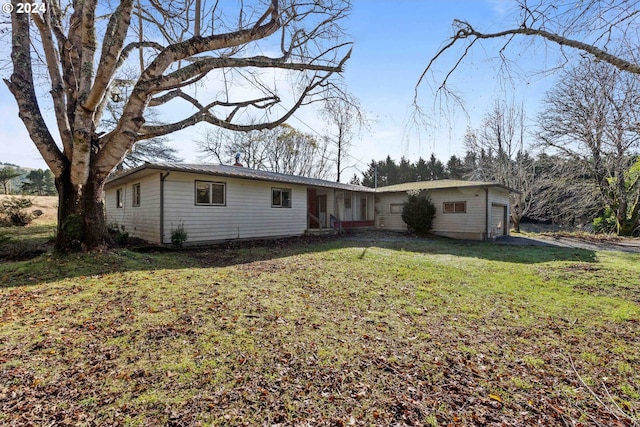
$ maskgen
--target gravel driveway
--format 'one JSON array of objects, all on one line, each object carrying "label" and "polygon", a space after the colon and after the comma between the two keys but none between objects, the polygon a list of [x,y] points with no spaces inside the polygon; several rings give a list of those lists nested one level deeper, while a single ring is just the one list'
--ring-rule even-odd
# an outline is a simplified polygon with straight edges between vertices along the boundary
[{"label": "gravel driveway", "polygon": [[640,253],[640,239],[636,238],[604,239],[574,236],[560,235],[562,234],[542,235],[533,236],[529,235],[525,237],[523,236],[515,235],[499,238],[496,243],[503,244],[526,245],[543,245],[565,247],[576,248],[595,251],[619,251],[633,253]]},{"label": "gravel driveway", "polygon": [[[619,251],[631,253],[640,253],[640,238],[604,238],[573,236],[559,234],[529,234],[526,236],[515,234],[499,238],[494,243],[499,244],[529,246],[551,246],[575,248],[596,251]],[[354,241],[369,242],[399,242],[414,241],[421,238],[404,233],[374,230],[370,230],[346,235],[341,238]]]}]

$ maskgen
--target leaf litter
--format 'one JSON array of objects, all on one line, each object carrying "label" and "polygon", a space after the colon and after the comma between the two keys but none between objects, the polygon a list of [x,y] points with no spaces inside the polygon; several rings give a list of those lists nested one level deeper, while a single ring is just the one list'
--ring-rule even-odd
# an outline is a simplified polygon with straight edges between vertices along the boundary
[{"label": "leaf litter", "polygon": [[[573,261],[526,265],[459,257],[458,263],[444,262],[434,247],[415,242],[407,248],[356,247],[334,241],[315,243],[313,248],[278,244],[252,259],[252,249],[212,249],[171,255],[185,260],[188,268],[165,269],[164,255],[147,255],[144,269],[63,278],[38,285],[3,288],[0,297],[0,425],[160,425],[183,426],[228,425],[266,425],[531,426],[637,426],[640,409],[640,343],[637,302],[638,278],[629,278],[624,292],[588,294],[581,285],[595,275],[605,281],[607,265],[587,266]],[[519,282],[518,287],[486,282],[499,276]],[[622,321],[609,316],[625,302],[628,313]],[[478,263],[493,275],[478,273]],[[243,262],[232,263],[234,251]],[[476,247],[478,258],[487,247]],[[570,298],[556,306],[548,302]],[[607,277],[616,281],[620,270]],[[513,248],[518,251],[543,249]]]}]

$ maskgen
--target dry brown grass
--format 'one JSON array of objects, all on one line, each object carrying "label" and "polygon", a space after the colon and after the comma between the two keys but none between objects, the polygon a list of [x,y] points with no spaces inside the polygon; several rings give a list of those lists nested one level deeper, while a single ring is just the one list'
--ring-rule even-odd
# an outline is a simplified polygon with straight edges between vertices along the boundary
[{"label": "dry brown grass", "polygon": [[48,224],[57,221],[58,196],[22,196],[0,195],[0,204],[5,198],[16,197],[28,197],[33,201],[33,206],[27,210],[32,213],[35,210],[41,210],[44,214],[34,219],[33,224],[36,225]]}]

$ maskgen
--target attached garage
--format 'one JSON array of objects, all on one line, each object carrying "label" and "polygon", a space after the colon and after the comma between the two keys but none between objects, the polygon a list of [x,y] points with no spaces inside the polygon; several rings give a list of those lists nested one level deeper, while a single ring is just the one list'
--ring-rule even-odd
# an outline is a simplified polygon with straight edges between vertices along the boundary
[{"label": "attached garage", "polygon": [[401,184],[377,188],[376,194],[376,228],[398,231],[403,231],[408,228],[401,217],[403,203],[407,200],[407,193],[413,191],[428,191],[432,202],[436,208],[436,213],[433,223],[432,233],[446,237],[459,239],[480,240],[494,239],[500,236],[509,235],[509,194],[513,190],[497,183],[456,180],[435,180]]}]

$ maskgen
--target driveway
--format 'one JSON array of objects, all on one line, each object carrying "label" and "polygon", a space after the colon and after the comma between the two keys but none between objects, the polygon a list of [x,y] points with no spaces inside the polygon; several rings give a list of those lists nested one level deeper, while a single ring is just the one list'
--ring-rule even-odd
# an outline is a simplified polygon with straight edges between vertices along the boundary
[{"label": "driveway", "polygon": [[[529,234],[525,236],[518,234],[497,238],[495,244],[530,246],[549,246],[575,248],[596,251],[619,251],[631,253],[640,253],[640,238],[627,238],[586,236],[577,236],[559,233],[552,234]],[[359,232],[340,237],[343,239],[365,242],[403,242],[419,240],[421,238],[404,233],[375,230]]]},{"label": "driveway", "polygon": [[541,234],[533,236],[529,235],[525,236],[515,234],[497,239],[495,243],[502,244],[565,247],[582,249],[594,251],[619,251],[631,253],[640,253],[640,239],[636,238],[618,238],[614,237],[610,238],[590,236],[577,236],[561,234]]}]

